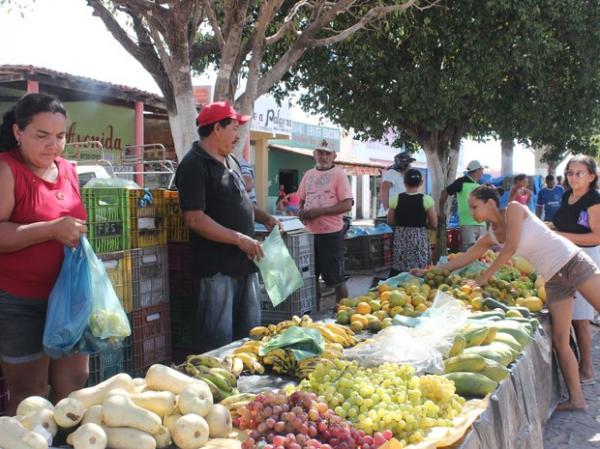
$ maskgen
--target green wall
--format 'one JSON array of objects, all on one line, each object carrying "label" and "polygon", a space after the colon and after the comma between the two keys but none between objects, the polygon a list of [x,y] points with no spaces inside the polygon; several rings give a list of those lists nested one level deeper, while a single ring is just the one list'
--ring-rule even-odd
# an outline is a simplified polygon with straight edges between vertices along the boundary
[{"label": "green wall", "polygon": [[304,174],[304,173],[315,166],[314,158],[277,150],[271,148],[269,152],[269,158],[268,165],[269,169],[268,180],[268,195],[271,197],[278,197],[279,183],[278,175],[280,170],[298,170],[298,184]]},{"label": "green wall", "polygon": [[[133,108],[109,105],[99,102],[85,101],[83,102],[64,102],[65,107],[68,113],[67,136],[67,143],[90,140],[100,141],[107,150],[123,151],[126,145],[134,144],[135,132],[135,113]],[[0,103],[0,116],[14,104],[12,103]],[[0,88],[0,93],[9,94],[21,94],[15,91]],[[106,158],[110,158],[110,153],[107,153]]]}]

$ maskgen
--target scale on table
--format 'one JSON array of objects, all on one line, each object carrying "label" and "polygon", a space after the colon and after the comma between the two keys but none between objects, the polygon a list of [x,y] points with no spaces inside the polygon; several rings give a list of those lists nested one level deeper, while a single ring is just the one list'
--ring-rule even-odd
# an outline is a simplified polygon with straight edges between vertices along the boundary
[{"label": "scale on table", "polygon": [[[297,231],[304,230],[304,225],[297,217],[293,216],[275,215],[275,217],[280,221],[282,232],[292,232]],[[265,226],[259,223],[255,223],[255,231],[258,233],[266,233],[268,232]]]}]

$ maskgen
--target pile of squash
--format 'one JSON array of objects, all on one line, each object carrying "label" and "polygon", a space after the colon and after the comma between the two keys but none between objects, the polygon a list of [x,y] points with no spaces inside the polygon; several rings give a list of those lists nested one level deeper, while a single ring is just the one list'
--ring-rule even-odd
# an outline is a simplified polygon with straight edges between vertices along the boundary
[{"label": "pile of squash", "polygon": [[210,388],[205,382],[188,376],[166,366],[157,364],[149,368],[145,378],[132,379],[128,374],[120,373],[95,386],[75,391],[54,406],[42,397],[29,397],[19,404],[16,417],[0,417],[0,447],[7,449],[48,449],[47,436],[55,437],[59,427],[68,430],[67,443],[77,449],[163,449],[175,445],[181,449],[197,449],[206,445],[210,438],[220,439],[229,437],[232,431],[231,415],[228,409],[220,404],[214,404]]}]

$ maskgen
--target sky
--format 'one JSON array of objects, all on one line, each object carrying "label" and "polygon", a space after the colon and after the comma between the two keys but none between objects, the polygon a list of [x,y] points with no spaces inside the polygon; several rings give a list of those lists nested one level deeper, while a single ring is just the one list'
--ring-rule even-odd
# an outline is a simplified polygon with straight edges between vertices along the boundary
[{"label": "sky", "polygon": [[[125,85],[160,94],[160,90],[150,75],[109,33],[100,19],[93,16],[91,8],[82,0],[22,0],[18,2],[29,6],[23,13],[24,17],[16,10],[0,12],[0,40],[3,44],[0,50],[0,64],[34,65],[72,74]],[[462,167],[473,159],[479,159],[484,165],[500,168],[500,143],[492,141],[483,144],[464,140],[461,157]],[[532,151],[523,147],[516,147],[514,158],[514,172],[534,173],[534,159]],[[292,107],[293,120],[317,124],[320,118],[308,115],[296,107]],[[211,76],[195,78],[195,84],[210,84]]]}]

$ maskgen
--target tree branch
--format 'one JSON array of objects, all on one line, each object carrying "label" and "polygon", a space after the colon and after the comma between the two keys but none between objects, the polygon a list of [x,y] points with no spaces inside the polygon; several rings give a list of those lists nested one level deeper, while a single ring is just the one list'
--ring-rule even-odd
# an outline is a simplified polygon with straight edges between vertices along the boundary
[{"label": "tree branch", "polygon": [[210,0],[202,0],[204,7],[205,15],[207,16],[215,37],[215,41],[222,53],[225,46],[225,40],[222,33],[215,13],[211,5]]}]

